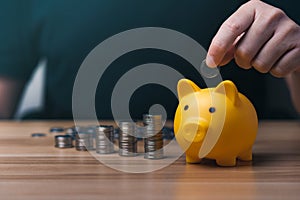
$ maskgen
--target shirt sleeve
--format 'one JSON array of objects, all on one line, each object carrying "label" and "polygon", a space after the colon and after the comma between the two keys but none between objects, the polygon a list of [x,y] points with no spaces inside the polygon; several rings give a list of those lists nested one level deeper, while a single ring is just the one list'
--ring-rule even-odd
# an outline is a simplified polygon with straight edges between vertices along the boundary
[{"label": "shirt sleeve", "polygon": [[35,39],[31,32],[30,28],[32,27],[31,22],[32,11],[30,8],[31,4],[30,1],[25,1],[11,0],[9,1],[1,1],[0,6],[0,25],[1,29],[0,34],[0,76],[3,76],[20,80],[28,80],[30,76],[38,61],[38,57]]}]

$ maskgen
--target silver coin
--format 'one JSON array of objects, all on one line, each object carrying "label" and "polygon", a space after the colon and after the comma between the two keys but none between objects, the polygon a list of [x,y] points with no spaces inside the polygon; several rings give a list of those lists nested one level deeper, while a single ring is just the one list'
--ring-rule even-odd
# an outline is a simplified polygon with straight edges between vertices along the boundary
[{"label": "silver coin", "polygon": [[113,150],[103,150],[99,149],[101,150],[97,150],[96,153],[101,154],[110,154],[116,152]]},{"label": "silver coin", "polygon": [[76,146],[76,150],[79,151],[87,151],[87,148],[83,146]]},{"label": "silver coin", "polygon": [[136,138],[122,138],[124,139],[120,139],[119,142],[120,143],[134,143],[138,141]]},{"label": "silver coin", "polygon": [[163,146],[162,144],[158,144],[150,145],[145,144],[144,149],[151,149],[149,148],[156,150],[156,149],[160,149],[164,147]]},{"label": "silver coin", "polygon": [[100,154],[104,154],[113,153],[114,151],[114,147],[113,143],[114,139],[114,127],[109,125],[101,125],[96,127],[96,138],[95,136],[96,142],[96,152]]},{"label": "silver coin", "polygon": [[119,146],[119,149],[128,150],[135,151],[136,153],[137,149],[137,146],[133,145],[131,146],[127,145],[129,146]]},{"label": "silver coin", "polygon": [[97,132],[112,132],[114,129],[114,127],[110,125],[101,125],[96,127]]},{"label": "silver coin", "polygon": [[164,158],[164,154],[153,154],[145,153],[144,158],[147,159],[163,159]]},{"label": "silver coin", "polygon": [[66,130],[62,127],[51,127],[49,131],[50,132],[52,133],[57,132],[63,132]]},{"label": "silver coin", "polygon": [[58,135],[56,136],[55,137],[55,147],[60,148],[72,148],[73,146],[73,140],[71,136],[67,135]]},{"label": "silver coin", "polygon": [[113,145],[109,145],[107,146],[97,146],[96,149],[111,149],[115,147]]},{"label": "silver coin", "polygon": [[96,145],[109,145],[112,143],[108,140],[98,140],[96,143]]},{"label": "silver coin", "polygon": [[208,78],[213,78],[219,75],[219,69],[217,67],[213,68],[212,68],[208,66],[207,67],[206,60],[204,59],[201,64],[200,69],[200,73],[203,77]]},{"label": "silver coin", "polygon": [[145,129],[144,136],[144,152],[145,150],[144,158],[149,159],[159,159],[163,158],[163,134],[161,130],[163,128],[162,121],[162,116],[160,115],[149,115],[145,114],[147,115],[143,115],[143,122],[146,127]]},{"label": "silver coin", "polygon": [[159,150],[163,148],[162,147],[158,148],[159,147],[147,147],[149,148],[145,148],[144,151],[147,152],[154,152]]},{"label": "silver coin", "polygon": [[32,132],[31,137],[46,137],[46,134],[44,133],[33,133]]},{"label": "silver coin", "polygon": [[97,135],[96,140],[102,140],[106,141],[110,139],[104,135],[100,135],[102,136],[98,136]]},{"label": "silver coin", "polygon": [[131,152],[122,150],[119,150],[119,155],[122,156],[129,157],[133,157],[139,155],[135,152]]},{"label": "silver coin", "polygon": [[128,144],[130,145],[119,145],[119,149],[125,149],[123,150],[133,149],[137,149],[137,145],[132,145]]}]

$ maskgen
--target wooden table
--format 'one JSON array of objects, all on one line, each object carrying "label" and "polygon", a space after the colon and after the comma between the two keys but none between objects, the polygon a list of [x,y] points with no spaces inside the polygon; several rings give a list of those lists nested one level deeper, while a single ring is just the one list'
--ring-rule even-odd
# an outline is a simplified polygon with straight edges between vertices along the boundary
[{"label": "wooden table", "polygon": [[[237,167],[224,168],[216,166],[214,162],[207,160],[200,164],[186,164],[183,156],[171,165],[163,169],[150,173],[139,174],[125,173],[107,167],[99,162],[87,152],[79,152],[74,149],[60,149],[54,148],[53,137],[48,131],[51,126],[70,126],[72,122],[61,121],[21,122],[0,122],[0,200],[13,199],[54,199],[58,200],[65,199],[125,199],[225,199],[300,199],[300,123],[289,121],[260,121],[258,137],[254,147],[254,162],[239,162]],[[44,132],[48,135],[43,138],[31,138],[32,132]]]}]

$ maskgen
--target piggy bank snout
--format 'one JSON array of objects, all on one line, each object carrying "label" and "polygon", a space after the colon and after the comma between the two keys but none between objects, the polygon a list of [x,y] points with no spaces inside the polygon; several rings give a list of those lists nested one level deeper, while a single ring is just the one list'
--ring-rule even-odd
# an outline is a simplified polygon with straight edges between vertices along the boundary
[{"label": "piggy bank snout", "polygon": [[190,121],[185,123],[183,128],[184,132],[184,135],[183,135],[186,140],[190,142],[199,142],[203,141],[204,138],[206,134],[208,127],[208,123],[204,120],[197,120],[193,121]]}]

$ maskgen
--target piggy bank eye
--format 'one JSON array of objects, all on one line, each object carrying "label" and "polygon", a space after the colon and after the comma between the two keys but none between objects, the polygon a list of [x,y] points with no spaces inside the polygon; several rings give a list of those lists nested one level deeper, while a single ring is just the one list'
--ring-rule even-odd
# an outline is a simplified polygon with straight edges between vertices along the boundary
[{"label": "piggy bank eye", "polygon": [[184,108],[185,111],[189,109],[189,106],[187,105],[185,105]]},{"label": "piggy bank eye", "polygon": [[210,107],[209,110],[210,113],[214,113],[216,111],[215,107]]}]

